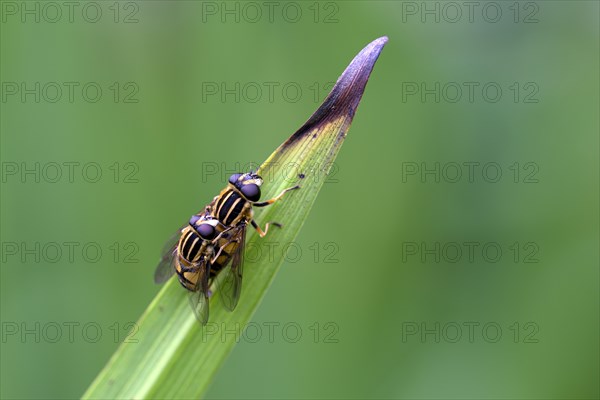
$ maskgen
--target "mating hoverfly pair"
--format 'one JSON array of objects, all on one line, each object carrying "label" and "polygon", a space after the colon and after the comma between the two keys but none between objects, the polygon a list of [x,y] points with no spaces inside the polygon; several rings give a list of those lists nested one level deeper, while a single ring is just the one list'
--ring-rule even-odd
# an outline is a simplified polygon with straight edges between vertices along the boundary
[{"label": "mating hoverfly pair", "polygon": [[281,227],[279,223],[266,223],[264,232],[253,219],[253,207],[265,207],[279,200],[286,192],[300,188],[296,186],[284,190],[277,196],[269,200],[260,202],[262,179],[259,175],[251,172],[234,174],[229,179],[227,187],[202,211],[192,216],[188,224],[181,228],[165,246],[163,255],[154,275],[154,283],[163,283],[175,272],[182,286],[190,292],[190,304],[198,320],[204,325],[208,322],[209,310],[210,285],[231,260],[231,267],[218,285],[224,305],[232,311],[237,305],[241,292],[245,238],[247,226],[251,224],[262,238],[266,235],[271,224]]}]

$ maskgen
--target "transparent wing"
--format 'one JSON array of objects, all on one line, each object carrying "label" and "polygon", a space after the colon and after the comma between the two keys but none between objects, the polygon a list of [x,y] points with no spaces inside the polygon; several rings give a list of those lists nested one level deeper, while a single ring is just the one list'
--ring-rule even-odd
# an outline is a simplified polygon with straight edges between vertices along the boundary
[{"label": "transparent wing", "polygon": [[195,291],[191,292],[189,297],[190,305],[197,319],[202,325],[206,325],[209,317],[209,287],[210,263],[203,258],[199,266],[199,277],[196,286]]},{"label": "transparent wing", "polygon": [[232,311],[237,305],[241,293],[242,283],[243,267],[245,244],[246,231],[247,226],[245,221],[233,229],[230,241],[236,243],[236,248],[233,255],[231,266],[230,268],[224,271],[224,276],[219,285],[220,296],[226,308]]},{"label": "transparent wing", "polygon": [[161,259],[155,271],[154,276],[154,282],[157,284],[163,283],[171,277],[175,271],[173,263],[177,256],[177,246],[183,230],[186,227],[184,226],[176,232],[165,244],[163,248],[162,255]]}]

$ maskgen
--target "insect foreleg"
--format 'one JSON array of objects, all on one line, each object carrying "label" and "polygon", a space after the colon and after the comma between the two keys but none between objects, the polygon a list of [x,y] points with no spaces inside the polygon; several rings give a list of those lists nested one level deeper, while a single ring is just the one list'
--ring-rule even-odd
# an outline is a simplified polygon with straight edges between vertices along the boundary
[{"label": "insect foreleg", "polygon": [[296,186],[283,190],[280,194],[273,198],[265,201],[264,202],[260,202],[252,203],[253,206],[258,207],[264,207],[268,205],[272,204],[277,201],[283,197],[286,192],[293,190],[301,188],[299,187],[301,186],[297,185]]}]

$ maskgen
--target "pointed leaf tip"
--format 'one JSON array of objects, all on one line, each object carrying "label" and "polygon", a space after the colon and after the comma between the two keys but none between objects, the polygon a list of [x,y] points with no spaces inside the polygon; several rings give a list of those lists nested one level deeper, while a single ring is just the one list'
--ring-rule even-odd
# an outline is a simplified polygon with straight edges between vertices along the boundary
[{"label": "pointed leaf tip", "polygon": [[355,57],[340,76],[331,91],[322,104],[304,124],[298,131],[293,134],[283,146],[288,145],[309,133],[317,126],[325,124],[339,118],[345,118],[345,125],[349,127],[361,99],[372,70],[383,48],[389,39],[386,35],[373,41],[363,48]]}]

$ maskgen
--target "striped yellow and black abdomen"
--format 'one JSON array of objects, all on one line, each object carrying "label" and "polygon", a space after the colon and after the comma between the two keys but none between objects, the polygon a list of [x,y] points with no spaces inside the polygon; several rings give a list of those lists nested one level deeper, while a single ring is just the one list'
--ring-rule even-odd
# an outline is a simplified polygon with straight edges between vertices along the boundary
[{"label": "striped yellow and black abdomen", "polygon": [[[214,245],[215,245],[214,254],[219,254],[215,261],[211,264],[211,278],[219,274],[228,264],[231,260],[233,255],[237,249],[240,244],[236,241],[232,241],[232,237],[226,231],[217,241]],[[223,232],[225,228],[223,225],[219,225],[217,229],[219,233]]]},{"label": "striped yellow and black abdomen", "polygon": [[180,284],[185,288],[190,291],[195,291],[197,287],[197,283],[200,275],[199,271],[196,267],[195,269],[185,260],[180,257],[175,262],[175,268]]},{"label": "striped yellow and black abdomen", "polygon": [[233,255],[237,248],[237,243],[230,243],[221,250],[220,254],[211,267],[211,276],[216,276],[222,269],[226,267],[231,260]]}]

